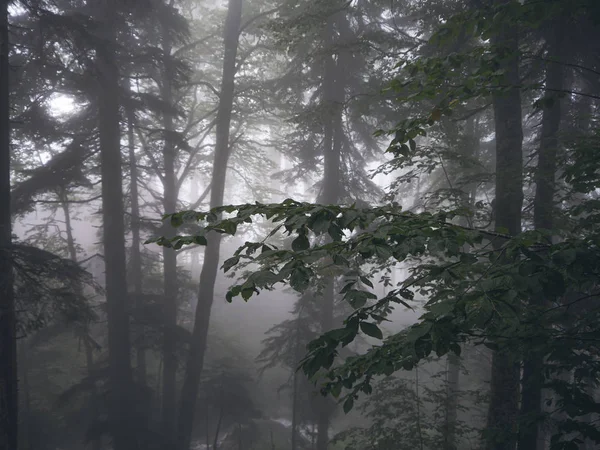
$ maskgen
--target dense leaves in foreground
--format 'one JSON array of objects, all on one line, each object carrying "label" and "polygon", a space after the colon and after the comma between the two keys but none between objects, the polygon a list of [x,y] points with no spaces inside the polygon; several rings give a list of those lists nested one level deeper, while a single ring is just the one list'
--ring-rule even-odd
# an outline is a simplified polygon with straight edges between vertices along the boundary
[{"label": "dense leaves in foreground", "polygon": [[[201,232],[194,235],[154,239],[157,244],[177,248],[192,244],[206,244],[211,232],[234,235],[240,226],[265,218],[273,223],[273,231],[261,242],[245,242],[223,266],[225,272],[241,264],[249,264],[253,271],[228,290],[227,300],[240,296],[245,300],[282,282],[301,293],[325,277],[334,275],[343,280],[340,295],[355,309],[340,328],[328,332],[312,342],[301,366],[310,377],[325,368],[327,381],[321,390],[338,398],[345,389],[344,410],[349,411],[360,392],[370,394],[372,378],[402,369],[408,370],[433,353],[441,356],[451,351],[460,354],[461,344],[468,340],[493,348],[505,347],[525,357],[530,352],[542,352],[547,356],[546,369],[547,375],[575,367],[575,393],[562,398],[563,404],[572,399],[573,405],[562,405],[569,417],[565,426],[598,408],[585,391],[585,382],[596,378],[600,368],[592,355],[598,352],[595,336],[600,332],[598,310],[593,306],[600,267],[599,237],[596,233],[584,234],[550,246],[546,232],[530,231],[511,239],[504,235],[466,228],[449,223],[455,213],[419,214],[404,212],[395,204],[366,210],[353,207],[315,205],[287,200],[281,204],[271,205],[256,204],[218,208],[208,213],[184,212],[168,216],[174,226],[200,220]],[[385,338],[379,326],[396,306],[413,307],[415,299],[427,297],[424,313],[418,322],[400,333]],[[342,364],[334,365],[339,348],[351,344],[360,332],[383,341],[364,354],[346,359]],[[382,296],[375,295],[374,283],[388,283],[384,267],[401,263],[409,275]],[[269,242],[280,230],[295,236],[290,250],[279,248]],[[542,307],[534,308],[527,300],[542,295],[547,300]],[[588,427],[584,434],[597,439],[595,430]],[[219,219],[222,213],[228,213],[232,217]]]}]

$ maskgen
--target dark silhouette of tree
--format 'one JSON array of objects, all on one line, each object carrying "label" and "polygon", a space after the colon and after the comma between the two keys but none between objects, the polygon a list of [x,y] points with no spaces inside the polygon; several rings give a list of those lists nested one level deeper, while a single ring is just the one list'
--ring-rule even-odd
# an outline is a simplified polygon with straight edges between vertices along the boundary
[{"label": "dark silhouette of tree", "polygon": [[[206,349],[211,310],[214,298],[214,289],[219,263],[221,236],[217,233],[211,233],[206,236],[207,243],[201,275],[194,324],[181,394],[181,405],[178,415],[177,450],[189,450],[196,402]],[[223,68],[216,125],[216,139],[211,184],[210,205],[212,209],[223,204],[227,172],[227,164],[231,153],[230,138],[230,127],[235,85],[235,76],[239,34],[241,25],[243,0],[230,0],[224,31],[224,47]]]},{"label": "dark silhouette of tree", "polygon": [[136,429],[128,424],[133,419],[135,421],[132,396],[133,384],[130,356],[130,344],[126,270],[124,212],[122,185],[122,168],[120,120],[119,81],[120,74],[116,57],[116,34],[115,25],[118,20],[119,3],[114,0],[106,0],[97,6],[98,39],[96,63],[98,80],[98,122],[102,184],[103,241],[106,266],[106,292],[108,327],[110,380],[111,384],[109,418],[114,450],[131,450],[137,448],[135,436]]},{"label": "dark silhouette of tree", "polygon": [[0,193],[1,197],[0,204],[2,209],[0,223],[0,408],[0,449],[5,450],[13,450],[18,448],[18,394],[16,316],[13,283],[12,248],[11,180],[11,158],[9,78],[10,74],[9,59],[9,29],[8,0],[3,0],[0,4]]}]

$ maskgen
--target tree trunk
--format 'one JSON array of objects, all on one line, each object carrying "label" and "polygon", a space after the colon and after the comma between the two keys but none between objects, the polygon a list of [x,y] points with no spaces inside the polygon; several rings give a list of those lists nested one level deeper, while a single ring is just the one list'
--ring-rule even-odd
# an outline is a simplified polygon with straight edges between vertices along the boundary
[{"label": "tree trunk", "polygon": [[[332,54],[327,56],[324,69],[323,83],[324,125],[324,174],[321,194],[319,202],[328,205],[333,205],[338,203],[340,195],[340,168],[342,133],[342,111],[344,99],[344,86],[343,81],[339,75],[343,68],[339,67],[340,62],[335,60],[332,49]],[[324,333],[332,329],[334,324],[335,279],[331,278],[324,289],[322,298],[320,332]],[[316,446],[317,450],[326,450],[329,442],[330,413],[329,398],[321,397],[317,418],[317,439]],[[325,48],[333,49],[335,37],[335,25],[338,14],[330,17],[325,32]]]},{"label": "tree trunk", "polygon": [[[141,251],[140,218],[137,160],[135,153],[134,121],[134,113],[130,108],[127,113],[128,117],[127,123],[128,127],[128,151],[130,179],[131,213],[131,231],[132,235],[131,246],[131,276],[135,301],[134,308],[139,312],[143,306],[142,298],[143,290],[143,281]],[[135,344],[136,354],[136,377],[139,384],[143,386],[147,386],[147,369],[145,343],[145,327],[143,323],[137,323],[138,331]]]},{"label": "tree trunk", "polygon": [[20,431],[21,435],[20,445],[23,450],[32,450],[31,437],[31,400],[29,380],[29,364],[27,342],[26,338],[22,338],[19,343],[18,348],[19,366],[19,370],[21,374],[21,390],[23,398],[23,409],[21,412],[21,427]]},{"label": "tree trunk", "polygon": [[[319,406],[317,418],[317,431],[316,450],[327,450],[329,443],[329,430],[331,419],[331,406],[329,397],[320,396]],[[334,288],[335,284],[335,280],[331,279],[326,286],[323,294],[321,312],[321,333],[327,332],[333,328],[334,307],[335,293]]]},{"label": "tree trunk", "polygon": [[[512,87],[506,92],[496,92],[493,96],[493,104],[496,139],[496,177],[495,200],[495,230],[517,235],[521,232],[521,214],[523,199],[523,158],[522,143],[523,139],[521,103],[518,48],[519,40],[516,25],[508,22],[505,17],[505,21],[492,39],[492,44],[496,47],[500,57],[499,68],[505,71],[505,84]],[[487,442],[487,450],[514,450],[516,445],[519,380],[519,363],[511,352],[501,348],[492,355],[491,395],[487,423],[487,428],[490,433]],[[496,0],[496,5],[506,4],[511,0]]]},{"label": "tree trunk", "polygon": [[[162,247],[163,257],[164,331],[163,344],[164,365],[163,363],[162,416],[163,430],[166,441],[167,448],[175,450],[176,440],[177,396],[176,392],[177,358],[177,321],[178,299],[177,268],[177,252],[173,249]],[[175,163],[176,159],[176,148],[173,138],[174,124],[173,115],[166,110],[163,114],[164,141],[163,154],[164,172],[163,185],[164,190],[163,205],[165,214],[176,213],[178,194]],[[162,49],[164,54],[162,84],[161,88],[163,101],[170,109],[173,105],[173,90],[174,74],[170,58],[172,49],[168,31],[165,24],[161,22],[162,30]],[[177,231],[170,226],[165,226],[166,237],[173,237]]]},{"label": "tree trunk", "polygon": [[460,372],[460,358],[455,354],[450,352],[447,358],[448,370],[447,368],[446,405],[446,421],[445,425],[444,450],[456,450],[457,448],[456,430],[458,405],[458,392]]},{"label": "tree trunk", "polygon": [[122,183],[120,136],[119,73],[115,56],[116,36],[114,27],[118,5],[117,0],[104,0],[99,19],[102,24],[101,37],[104,41],[96,48],[99,89],[98,106],[102,188],[103,239],[106,268],[106,294],[108,326],[109,372],[110,380],[109,419],[112,433],[114,450],[132,450],[137,448],[134,431],[136,427],[132,425],[133,383],[130,363],[129,320],[127,305],[127,293],[124,213]]},{"label": "tree trunk", "polygon": [[[447,356],[446,391],[446,410],[445,425],[444,450],[454,450],[458,448],[456,432],[458,412],[458,402],[461,358],[451,351]],[[481,138],[476,119],[472,117],[466,121],[464,143],[460,142],[460,151],[465,158],[474,159],[479,156]],[[477,183],[468,183],[462,187],[461,196],[461,207],[472,212],[475,206],[477,193]],[[473,222],[467,214],[459,218],[458,225],[466,227],[473,227]],[[470,177],[473,175],[473,169],[467,169],[463,176]],[[455,124],[451,123],[452,133],[456,130],[458,139],[458,130]],[[469,252],[472,247],[465,245],[462,251]],[[455,167],[457,171],[466,169],[463,167]],[[450,184],[451,190],[454,186]]]},{"label": "tree trunk", "polygon": [[[207,236],[208,244],[205,250],[204,261],[201,273],[197,304],[186,370],[183,383],[178,421],[177,450],[188,450],[190,445],[196,403],[201,373],[203,368],[212,305],[214,298],[214,290],[219,264],[221,238],[219,233],[211,233]],[[230,155],[230,127],[234,96],[235,80],[235,68],[241,23],[243,0],[229,0],[228,10],[224,33],[224,52],[223,71],[219,105],[217,117],[215,150],[211,186],[211,194],[210,207],[214,208],[223,205],[228,160]]]},{"label": "tree trunk", "polygon": [[[334,56],[335,32],[336,25],[339,30],[341,39],[347,39],[347,19],[344,12],[338,12],[329,18],[325,32],[324,46],[332,52],[326,57],[323,80],[324,126],[324,175],[320,203],[331,205],[339,204],[341,194],[341,159],[343,136],[343,110],[346,94],[345,64],[347,63],[347,52],[343,51],[339,52],[337,60]],[[335,279],[331,278],[323,292],[320,329],[322,333],[332,330],[334,323]],[[329,442],[329,433],[331,406],[327,398],[323,398],[318,414],[317,423],[318,428],[316,450],[326,450]]]},{"label": "tree trunk", "polygon": [[13,283],[13,270],[11,254],[12,238],[11,207],[10,152],[10,130],[9,59],[8,0],[2,0],[0,4],[0,196],[0,203],[2,210],[0,217],[0,291],[0,450],[14,450],[18,448],[18,386],[17,363],[16,323],[15,303]]},{"label": "tree trunk", "polygon": [[[553,224],[554,197],[556,188],[558,137],[561,119],[561,103],[554,92],[564,90],[564,67],[563,62],[564,20],[559,20],[548,41],[549,46],[548,59],[559,59],[560,63],[548,62],[546,66],[546,86],[550,91],[545,94],[545,99],[553,102],[544,106],[537,168],[535,175],[536,188],[534,202],[534,229],[552,230]],[[519,434],[518,448],[535,450],[540,444],[541,426],[540,422],[542,409],[542,395],[544,356],[537,351],[526,356],[523,364],[522,397],[520,416],[523,424]],[[532,307],[537,308],[542,306],[546,300],[542,297],[531,299]]]},{"label": "tree trunk", "polygon": [[[58,194],[65,221],[65,229],[67,241],[67,247],[70,259],[74,262],[78,262],[78,256],[73,233],[69,202],[66,190],[63,187]],[[93,349],[88,338],[89,334],[89,327],[86,322],[77,330],[78,338],[83,341],[86,359],[86,366],[87,374],[91,375],[94,368]],[[91,391],[91,400],[93,405],[92,410],[92,418],[98,419],[98,395],[95,382]],[[92,445],[94,450],[99,450],[101,447],[101,438],[93,440]],[[77,295],[84,296],[83,288],[78,283],[77,288]]]},{"label": "tree trunk", "polygon": [[[294,366],[293,378],[292,393],[292,413],[291,436],[291,450],[298,450],[298,387],[300,374]],[[299,363],[302,357],[301,353],[300,336],[300,312],[298,315],[295,335],[294,360],[295,364]]]}]

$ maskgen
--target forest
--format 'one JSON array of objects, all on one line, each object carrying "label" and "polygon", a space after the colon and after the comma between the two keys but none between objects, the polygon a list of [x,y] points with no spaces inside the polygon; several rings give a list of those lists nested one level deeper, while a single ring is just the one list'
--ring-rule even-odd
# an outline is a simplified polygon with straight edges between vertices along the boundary
[{"label": "forest", "polygon": [[0,0],[0,450],[600,450],[600,0]]}]

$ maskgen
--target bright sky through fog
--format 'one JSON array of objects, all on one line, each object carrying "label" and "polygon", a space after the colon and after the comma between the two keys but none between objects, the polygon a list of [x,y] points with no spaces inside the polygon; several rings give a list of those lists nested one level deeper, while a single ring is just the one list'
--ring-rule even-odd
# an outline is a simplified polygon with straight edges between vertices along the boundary
[{"label": "bright sky through fog", "polygon": [[60,116],[70,113],[75,108],[75,103],[72,98],[68,96],[60,94],[54,94],[50,100],[50,111],[53,115]]}]

